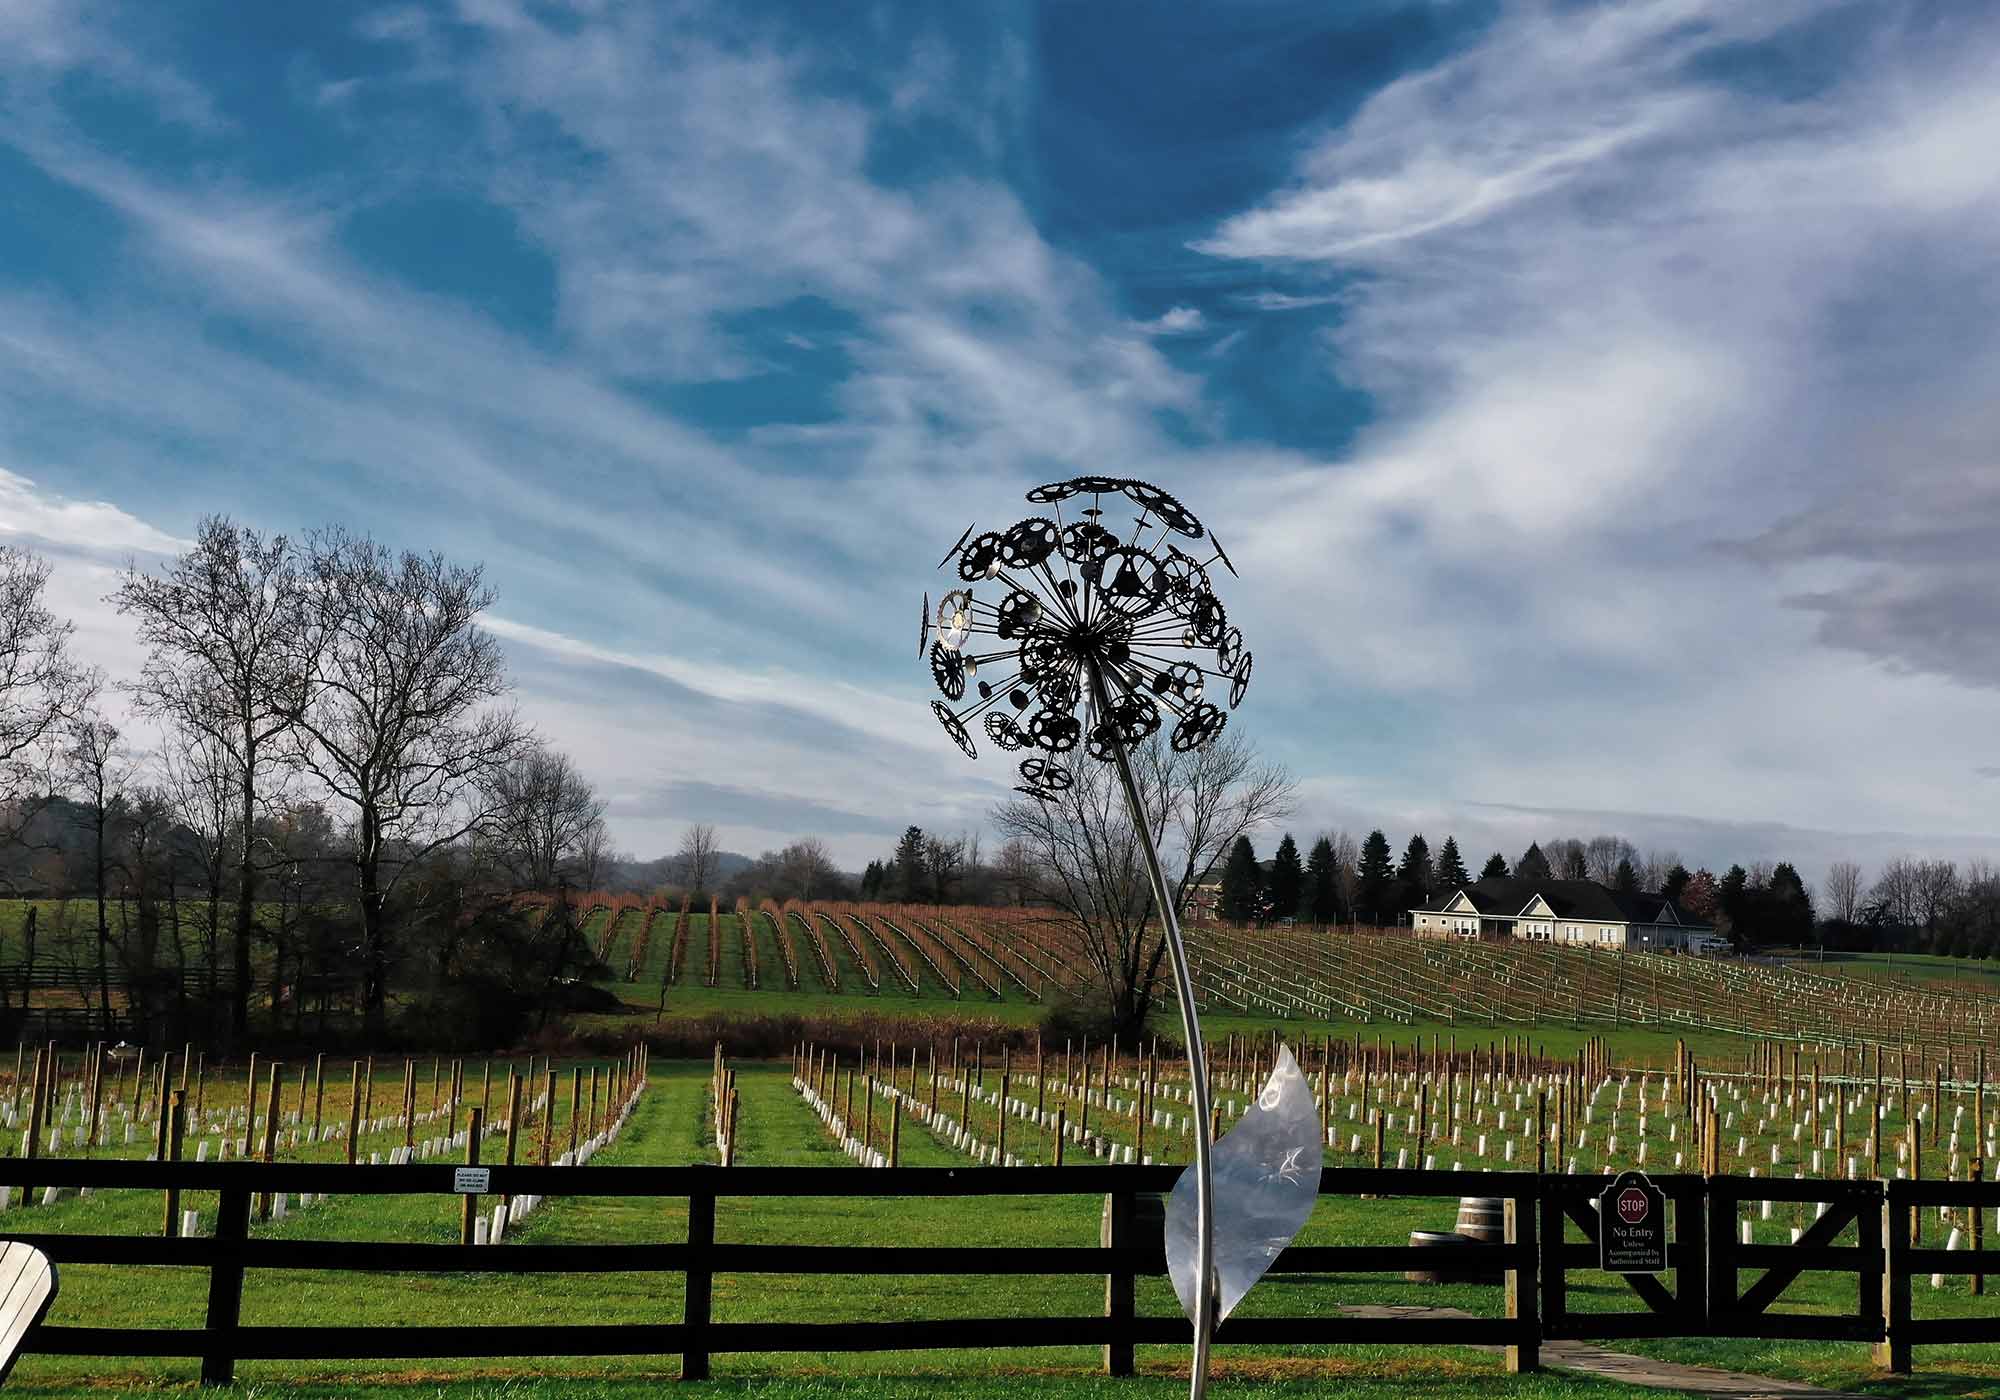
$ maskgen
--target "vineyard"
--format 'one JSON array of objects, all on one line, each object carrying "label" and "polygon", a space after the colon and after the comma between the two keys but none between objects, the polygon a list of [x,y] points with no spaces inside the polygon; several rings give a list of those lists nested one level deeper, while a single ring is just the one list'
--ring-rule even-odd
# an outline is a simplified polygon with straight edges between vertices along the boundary
[{"label": "vineyard", "polygon": [[[1992,1041],[2000,1027],[2000,990],[1983,981],[1956,985],[1856,967],[1708,958],[1523,942],[1448,942],[1353,929],[1244,929],[1198,924],[1187,931],[1204,1014],[1255,1021],[1398,1027],[1638,1029],[1810,1041],[1816,1044],[1966,1051]],[[732,913],[677,914],[673,939],[645,936],[669,912],[627,897],[585,901],[585,931],[633,1004],[650,1006],[682,985],[771,994],[771,1008],[782,1009],[788,995],[1028,1010],[1093,993],[1096,963],[1068,929],[1043,911],[954,906],[740,901]]]}]

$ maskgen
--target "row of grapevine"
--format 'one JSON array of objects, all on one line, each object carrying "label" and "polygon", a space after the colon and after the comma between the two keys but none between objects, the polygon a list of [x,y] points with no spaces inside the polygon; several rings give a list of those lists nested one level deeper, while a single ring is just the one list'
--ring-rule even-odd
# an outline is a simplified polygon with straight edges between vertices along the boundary
[{"label": "row of grapevine", "polygon": [[878,923],[915,951],[939,982],[956,998],[961,996],[961,977],[947,952],[913,923],[908,930],[901,926],[886,912],[878,908],[871,908],[866,917]]},{"label": "row of grapevine", "polygon": [[686,957],[690,920],[690,895],[684,892],[673,929],[667,972],[667,982],[677,986],[680,982]]},{"label": "row of grapevine", "polygon": [[767,899],[763,903],[759,912],[770,921],[776,945],[783,964],[788,989],[795,991],[801,986],[795,947],[790,932],[786,926],[781,912],[773,902]]},{"label": "row of grapevine", "polygon": [[912,995],[920,995],[921,988],[917,975],[895,948],[855,910],[847,906],[837,906],[837,917],[861,930],[867,940],[882,956],[900,983]]},{"label": "row of grapevine", "polygon": [[840,990],[839,976],[830,952],[819,930],[801,909],[795,900],[787,903],[784,908],[786,918],[797,923],[814,955],[827,990],[836,992]]},{"label": "row of grapevine", "polygon": [[760,985],[757,955],[748,897],[739,896],[736,909],[742,945],[745,987],[755,991]]},{"label": "row of grapevine", "polygon": [[880,973],[873,960],[839,920],[827,912],[817,912],[817,917],[822,924],[831,928],[848,953],[854,965],[860,970],[871,995],[880,991]]}]

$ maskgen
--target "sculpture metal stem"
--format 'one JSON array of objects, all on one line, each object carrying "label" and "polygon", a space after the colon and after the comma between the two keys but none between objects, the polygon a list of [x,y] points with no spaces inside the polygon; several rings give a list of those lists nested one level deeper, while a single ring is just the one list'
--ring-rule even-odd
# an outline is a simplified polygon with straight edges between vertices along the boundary
[{"label": "sculpture metal stem", "polygon": [[[1124,744],[1107,744],[1112,752],[1163,923],[1179,1003],[1191,1080],[1196,1177],[1198,1286],[1190,1390],[1191,1400],[1204,1400],[1217,1299],[1214,1284],[1214,1222],[1212,1192],[1211,1113],[1205,1051],[1195,1007],[1195,992],[1173,897],[1163,872]],[[1088,666],[1097,714],[1110,714],[1108,695],[1099,668]]]}]

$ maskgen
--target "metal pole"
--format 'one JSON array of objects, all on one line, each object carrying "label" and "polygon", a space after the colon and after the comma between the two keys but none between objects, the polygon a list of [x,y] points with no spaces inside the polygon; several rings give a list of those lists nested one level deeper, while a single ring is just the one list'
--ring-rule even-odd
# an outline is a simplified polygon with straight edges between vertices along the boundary
[{"label": "metal pole", "polygon": [[[1162,870],[1124,745],[1114,742],[1105,746],[1111,749],[1163,923],[1179,1002],[1191,1079],[1197,1198],[1197,1247],[1199,1278],[1191,1371],[1191,1400],[1204,1400],[1216,1302],[1213,1273],[1214,1237],[1211,1148],[1211,1117],[1205,1053],[1195,1006],[1195,993],[1173,899]],[[1099,668],[1088,666],[1097,715],[1109,716],[1110,704]]]}]

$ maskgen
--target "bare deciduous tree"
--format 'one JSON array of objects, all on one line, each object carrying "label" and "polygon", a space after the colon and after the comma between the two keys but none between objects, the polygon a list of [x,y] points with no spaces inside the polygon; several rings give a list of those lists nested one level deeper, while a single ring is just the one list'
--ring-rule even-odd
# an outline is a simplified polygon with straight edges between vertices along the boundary
[{"label": "bare deciduous tree", "polygon": [[113,1028],[109,969],[110,931],[108,919],[110,854],[108,832],[134,768],[116,727],[95,713],[86,713],[70,722],[63,757],[64,773],[70,788],[80,796],[81,816],[91,835],[90,857],[96,917],[95,941],[101,1022],[107,1035]]},{"label": "bare deciduous tree", "polygon": [[[128,687],[137,709],[204,738],[226,756],[233,780],[236,888],[232,955],[231,1030],[239,1039],[248,1032],[251,948],[259,880],[253,829],[266,771],[277,757],[277,741],[308,703],[317,660],[314,650],[323,634],[306,628],[306,600],[296,548],[283,536],[265,536],[216,515],[201,520],[193,547],[156,576],[129,569],[111,598],[120,612],[137,618],[139,640],[150,649],[141,678]],[[351,677],[358,686],[370,684],[365,670]]]},{"label": "bare deciduous tree", "polygon": [[225,746],[203,731],[179,727],[170,733],[160,759],[161,785],[184,844],[190,846],[199,868],[206,909],[202,930],[205,989],[212,1000],[217,993],[220,949],[220,902],[229,866],[232,839],[241,816],[233,762]]},{"label": "bare deciduous tree", "polygon": [[539,742],[496,771],[492,779],[495,815],[490,834],[495,855],[519,888],[553,892],[560,881],[580,878],[588,847],[601,847],[604,804],[567,755]]},{"label": "bare deciduous tree", "polygon": [[1830,863],[1823,881],[1823,890],[1826,914],[1829,919],[1848,923],[1854,922],[1860,909],[1862,872],[1860,866],[1853,861],[1840,860]]},{"label": "bare deciduous tree", "polygon": [[94,691],[94,677],[76,667],[67,650],[74,625],[55,616],[44,601],[51,565],[24,547],[0,545],[0,839],[16,840],[53,789],[54,770],[64,744],[63,725],[81,713]]},{"label": "bare deciduous tree", "polygon": [[808,836],[792,842],[778,853],[777,862],[785,893],[807,901],[824,896],[828,887],[839,875],[825,842],[818,837]]},{"label": "bare deciduous tree", "polygon": [[675,870],[680,881],[692,891],[698,892],[710,890],[717,871],[717,848],[715,827],[705,823],[694,823],[684,831],[675,858]]},{"label": "bare deciduous tree", "polygon": [[512,709],[499,703],[507,692],[499,643],[477,623],[494,598],[479,568],[453,565],[437,554],[395,553],[371,539],[334,528],[309,537],[305,563],[307,607],[296,650],[308,680],[303,704],[287,713],[289,757],[353,812],[352,853],[363,934],[363,1002],[371,1033],[384,1028],[391,955],[388,900],[401,873],[438,848],[485,828],[494,818],[494,776],[522,754],[533,738]]},{"label": "bare deciduous tree", "polygon": [[[1094,971],[1111,1018],[1129,1034],[1142,1028],[1159,992],[1165,940],[1155,923],[1154,901],[1135,831],[1116,775],[1107,764],[1079,763],[1075,784],[1051,801],[1019,800],[1003,804],[993,815],[1003,841],[1019,843],[1036,878],[1035,894],[1057,912]],[[1295,800],[1295,783],[1281,767],[1263,761],[1248,740],[1230,734],[1206,750],[1181,755],[1156,738],[1131,755],[1143,812],[1167,871],[1177,909],[1185,911],[1196,887],[1205,881],[1238,837],[1290,814]]]},{"label": "bare deciduous tree", "polygon": [[966,864],[966,841],[964,837],[945,838],[935,834],[926,834],[923,855],[926,877],[935,901],[941,904],[954,902],[952,892],[962,874]]},{"label": "bare deciduous tree", "polygon": [[1636,872],[1641,863],[1638,851],[1628,839],[1614,835],[1599,835],[1590,839],[1583,847],[1587,878],[1605,886],[1613,885],[1620,861],[1629,861]]}]

